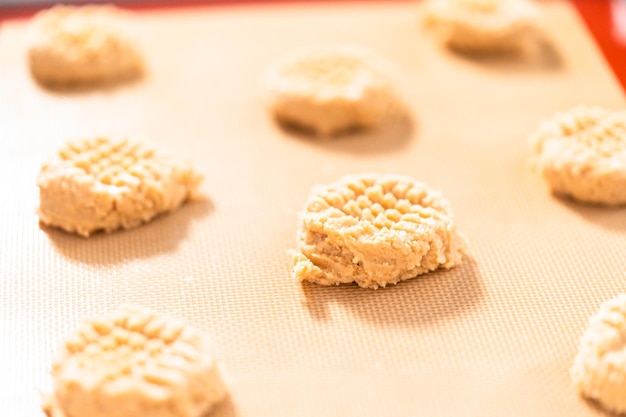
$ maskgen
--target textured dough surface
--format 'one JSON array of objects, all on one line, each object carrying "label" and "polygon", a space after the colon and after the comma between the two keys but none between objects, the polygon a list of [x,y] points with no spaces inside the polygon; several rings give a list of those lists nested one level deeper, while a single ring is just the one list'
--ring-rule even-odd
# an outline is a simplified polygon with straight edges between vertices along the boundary
[{"label": "textured dough surface", "polygon": [[442,43],[454,49],[467,52],[493,52],[510,51],[519,49],[536,24],[538,12],[535,6],[528,0],[428,0],[424,7],[424,21],[427,27],[432,30]]},{"label": "textured dough surface", "polygon": [[180,163],[165,153],[127,140],[110,140],[105,137],[66,143],[42,168],[36,181],[40,191],[39,219],[42,223],[86,236],[98,231],[110,232],[120,228],[127,229],[136,227],[162,213],[173,211],[194,195],[201,178],[188,164]]},{"label": "textured dough surface", "polygon": [[597,107],[580,106],[569,111],[556,114],[553,118],[541,124],[537,131],[529,138],[533,152],[533,162],[535,169],[544,177],[553,193],[570,196],[579,201],[607,205],[621,205],[626,203],[626,110],[615,111]]},{"label": "textured dough surface", "polygon": [[296,252],[294,256],[294,276],[301,281],[308,281],[324,285],[335,285],[354,282],[362,287],[374,289],[397,283],[440,268],[448,269],[460,264],[465,248],[465,241],[457,231],[448,201],[443,198],[441,194],[410,178],[396,175],[363,174],[344,177],[332,184],[314,189],[300,216]]},{"label": "textured dough surface", "polygon": [[225,397],[227,390],[221,378],[206,335],[184,323],[139,306],[123,306],[107,316],[86,321],[75,334],[68,338],[51,371],[54,389],[53,399],[44,406],[49,415],[55,417],[200,417]]},{"label": "textured dough surface", "polygon": [[626,413],[626,294],[622,294],[602,304],[597,313],[590,318],[589,325],[581,338],[579,350],[570,372],[573,382],[582,395],[598,402],[606,409],[619,414]]},{"label": "textured dough surface", "polygon": [[127,27],[127,16],[113,5],[88,5],[80,6],[58,5],[42,11],[33,18],[31,30],[31,39],[28,55],[31,71],[35,78],[43,84],[57,86],[95,84],[105,83],[138,77],[143,71],[143,63]]},{"label": "textured dough surface", "polygon": [[394,101],[389,77],[384,68],[386,64],[384,60],[365,48],[356,45],[332,44],[300,50],[279,59],[269,67],[265,79],[270,110],[280,122],[309,130],[322,137],[332,136],[354,128],[370,128],[378,124],[388,112]]}]

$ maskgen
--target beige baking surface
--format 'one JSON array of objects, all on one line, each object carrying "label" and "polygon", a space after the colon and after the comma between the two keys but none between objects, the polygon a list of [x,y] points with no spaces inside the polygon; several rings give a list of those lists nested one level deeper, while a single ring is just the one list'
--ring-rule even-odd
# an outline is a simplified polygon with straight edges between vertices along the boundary
[{"label": "beige baking surface", "polygon": [[[625,104],[624,96],[574,10],[566,2],[542,2],[549,45],[526,60],[473,60],[438,49],[416,26],[417,7],[409,2],[215,7],[142,11],[135,26],[143,34],[150,75],[140,83],[107,92],[61,94],[46,92],[31,82],[25,62],[25,20],[5,21],[0,29],[0,394],[1,416],[40,417],[37,389],[49,387],[45,371],[58,344],[84,317],[100,314],[124,302],[136,302],[185,319],[211,333],[233,396],[215,415],[224,417],[415,416],[592,416],[604,414],[576,396],[567,373],[587,319],[603,301],[625,290],[626,211],[581,206],[552,197],[527,165],[525,135],[551,113],[582,103],[619,107]],[[299,285],[291,279],[288,252],[295,240],[296,211],[303,205],[311,185],[363,170],[408,174],[442,190],[451,201],[460,227],[471,242],[472,259],[456,270],[432,274],[385,290]],[[65,139],[96,135],[123,134],[155,142],[190,158],[207,174],[204,189],[211,200],[188,205],[178,212],[133,231],[83,239],[37,226],[35,177],[42,160]],[[259,76],[269,61],[295,47],[325,41],[350,41],[365,44],[395,63],[395,82],[411,114],[411,122],[398,120],[377,134],[350,137],[323,143],[279,130],[264,112],[259,93]]]}]

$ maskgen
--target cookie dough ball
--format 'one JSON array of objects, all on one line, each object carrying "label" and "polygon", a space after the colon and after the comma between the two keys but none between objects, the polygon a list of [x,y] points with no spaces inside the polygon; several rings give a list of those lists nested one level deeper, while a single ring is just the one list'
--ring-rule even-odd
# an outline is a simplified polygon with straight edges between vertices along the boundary
[{"label": "cookie dough ball", "polygon": [[536,132],[529,138],[533,152],[533,163],[535,168],[545,179],[552,191],[557,194],[566,195],[582,202],[610,205],[621,205],[626,203],[626,111],[614,111],[596,107],[581,106],[566,112],[556,114],[552,119],[542,123]]},{"label": "cookie dough ball", "polygon": [[520,49],[535,26],[538,14],[536,7],[530,0],[428,0],[424,6],[424,23],[444,45],[460,51],[472,53],[483,53],[513,51]]},{"label": "cookie dough ball", "polygon": [[573,382],[582,395],[597,402],[606,409],[617,414],[626,414],[626,294],[622,294],[604,303],[596,314],[590,318],[589,326],[581,338],[579,350],[570,372]]},{"label": "cookie dough ball", "polygon": [[362,287],[374,289],[397,283],[440,268],[447,269],[460,265],[465,249],[465,239],[458,233],[448,202],[441,194],[410,178],[396,175],[363,174],[347,176],[332,184],[315,188],[300,215],[296,250],[294,256],[294,276],[301,281],[308,281],[324,285],[335,285],[354,282]]},{"label": "cookie dough ball", "polygon": [[31,40],[28,55],[31,72],[40,83],[50,86],[88,85],[109,83],[134,78],[140,75],[143,67],[142,60],[131,38],[124,13],[112,5],[90,5],[80,6],[58,5],[40,12],[33,18],[31,30]]},{"label": "cookie dough ball", "polygon": [[125,306],[107,316],[86,321],[78,331],[68,339],[53,365],[51,372],[54,390],[53,398],[44,405],[49,415],[71,417],[201,417],[225,397],[227,391],[221,377],[207,337],[198,330],[180,321],[160,315],[153,311],[137,306]]},{"label": "cookie dough ball", "polygon": [[280,59],[270,66],[265,77],[265,84],[270,110],[279,122],[308,130],[321,137],[329,137],[356,128],[370,128],[376,126],[385,117],[394,101],[389,76],[384,68],[386,64],[383,59],[364,48],[353,45],[333,44],[301,50]]},{"label": "cookie dough ball", "polygon": [[76,233],[86,237],[97,231],[111,232],[117,229],[128,229],[136,227],[160,214],[175,210],[196,193],[201,177],[188,164],[179,162],[164,152],[127,140],[111,140],[104,137],[67,143],[41,169],[37,181],[40,192],[39,218],[42,223]]}]

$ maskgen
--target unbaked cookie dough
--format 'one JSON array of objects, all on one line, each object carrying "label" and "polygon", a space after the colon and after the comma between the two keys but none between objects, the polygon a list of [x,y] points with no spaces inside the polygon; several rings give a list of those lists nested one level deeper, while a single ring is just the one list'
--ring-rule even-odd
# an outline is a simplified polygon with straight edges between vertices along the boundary
[{"label": "unbaked cookie dough", "polygon": [[395,101],[385,60],[362,46],[343,44],[330,44],[300,50],[279,59],[269,67],[264,80],[268,105],[271,112],[279,122],[308,130],[322,138],[334,136],[346,131],[357,128],[371,128],[380,123],[388,113]]},{"label": "unbaked cookie dough", "polygon": [[92,139],[66,143],[42,168],[36,181],[40,192],[39,218],[42,223],[86,236],[98,231],[110,232],[118,229],[128,229],[136,227],[162,213],[173,211],[196,194],[201,177],[190,165],[177,161],[164,152],[127,140],[113,140],[101,137]]},{"label": "unbaked cookie dough", "polygon": [[533,153],[533,166],[545,179],[554,194],[566,195],[582,202],[610,205],[621,205],[626,203],[626,110],[615,111],[597,107],[580,106],[569,111],[556,114],[553,118],[541,124],[537,131],[529,139]]},{"label": "unbaked cookie dough", "polygon": [[44,401],[44,409],[49,416],[60,417],[201,417],[226,397],[227,389],[222,380],[207,336],[196,329],[178,320],[164,316],[145,308],[125,305],[107,316],[86,321],[75,334],[70,337],[54,362],[51,370],[54,392],[52,396]]},{"label": "unbaked cookie dough", "polygon": [[308,281],[323,285],[336,285],[355,282],[362,287],[374,289],[397,283],[440,268],[448,269],[459,265],[465,252],[466,242],[457,231],[449,203],[441,194],[410,178],[396,175],[363,174],[346,176],[332,184],[315,188],[300,215],[297,239],[297,249],[294,253],[294,277],[301,281]]},{"label": "unbaked cookie dough", "polygon": [[477,53],[501,52],[519,50],[536,25],[538,10],[531,0],[427,0],[424,5],[423,18],[425,24],[444,45],[462,52]]},{"label": "unbaked cookie dough", "polygon": [[34,77],[42,84],[52,86],[84,85],[109,83],[134,78],[143,72],[143,61],[138,52],[128,28],[127,16],[113,5],[87,5],[81,6],[57,5],[40,12],[33,18],[28,56],[31,71]]},{"label": "unbaked cookie dough", "polygon": [[595,315],[590,318],[589,325],[581,339],[578,353],[570,372],[573,382],[582,395],[597,402],[606,409],[617,414],[626,414],[626,294],[622,294],[603,304]]}]

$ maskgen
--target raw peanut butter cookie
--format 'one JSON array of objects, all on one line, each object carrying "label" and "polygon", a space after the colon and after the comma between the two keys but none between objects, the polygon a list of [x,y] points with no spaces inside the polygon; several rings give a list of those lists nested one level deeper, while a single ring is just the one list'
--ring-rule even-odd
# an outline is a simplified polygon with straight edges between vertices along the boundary
[{"label": "raw peanut butter cookie", "polygon": [[626,293],[604,303],[596,314],[590,318],[589,326],[582,336],[578,354],[570,371],[573,382],[582,395],[597,402],[606,409],[619,415],[626,414]]},{"label": "raw peanut butter cookie", "polygon": [[31,42],[28,54],[31,71],[35,78],[44,85],[59,86],[107,83],[119,80],[134,78],[142,73],[143,63],[127,27],[126,16],[113,5],[90,5],[80,6],[58,5],[38,13],[33,19],[31,31]]},{"label": "raw peanut butter cookie", "polygon": [[67,143],[43,166],[36,181],[40,191],[39,219],[42,223],[86,236],[98,231],[110,232],[119,229],[128,229],[136,227],[162,213],[173,211],[194,195],[201,178],[188,164],[180,163],[165,153],[127,140],[116,141],[102,138]]},{"label": "raw peanut butter cookie", "polygon": [[49,416],[60,417],[201,417],[224,398],[227,390],[221,378],[206,335],[180,321],[162,316],[150,310],[135,306],[125,306],[107,316],[85,322],[77,332],[67,340],[51,371],[54,393],[43,405]]},{"label": "raw peanut butter cookie", "polygon": [[538,14],[536,7],[528,0],[428,0],[424,6],[424,23],[443,44],[458,50],[471,53],[511,51],[519,48],[533,30]]},{"label": "raw peanut butter cookie", "polygon": [[543,123],[529,139],[533,150],[533,163],[535,168],[544,178],[554,193],[569,196],[579,201],[607,205],[621,205],[626,203],[626,111],[613,111],[597,107],[581,106],[566,112],[556,114],[552,119]]},{"label": "raw peanut butter cookie", "polygon": [[330,285],[355,282],[362,287],[374,289],[397,283],[440,268],[448,269],[460,264],[465,250],[465,239],[458,233],[448,202],[441,194],[410,178],[396,175],[363,174],[345,177],[332,184],[315,188],[300,216],[296,250],[294,256],[294,275],[298,280]]},{"label": "raw peanut butter cookie", "polygon": [[301,50],[277,60],[267,71],[265,82],[270,110],[279,122],[303,128],[323,137],[328,137],[356,128],[369,128],[378,124],[385,117],[394,101],[389,78],[384,68],[386,63],[367,49],[353,45],[333,44]]}]

